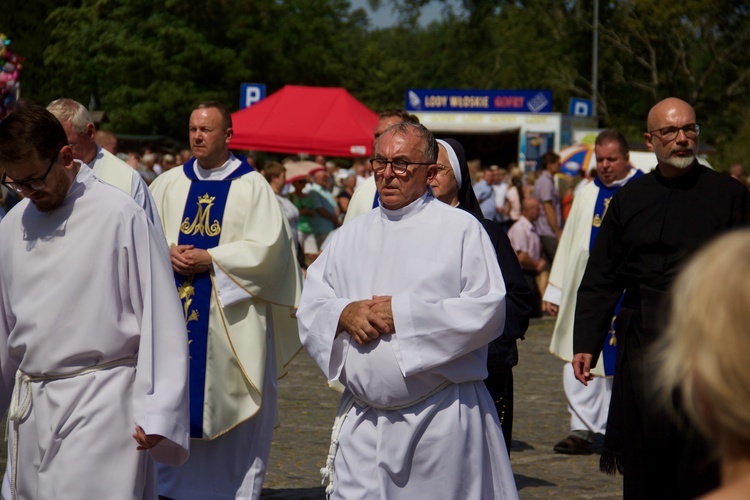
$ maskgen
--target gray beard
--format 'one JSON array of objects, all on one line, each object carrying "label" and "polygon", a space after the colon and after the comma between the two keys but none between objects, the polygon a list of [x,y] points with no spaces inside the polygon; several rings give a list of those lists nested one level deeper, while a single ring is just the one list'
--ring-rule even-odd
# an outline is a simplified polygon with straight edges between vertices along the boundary
[{"label": "gray beard", "polygon": [[695,157],[696,156],[692,155],[688,157],[670,157],[665,160],[665,163],[676,168],[681,169],[685,169],[689,167],[695,161]]}]

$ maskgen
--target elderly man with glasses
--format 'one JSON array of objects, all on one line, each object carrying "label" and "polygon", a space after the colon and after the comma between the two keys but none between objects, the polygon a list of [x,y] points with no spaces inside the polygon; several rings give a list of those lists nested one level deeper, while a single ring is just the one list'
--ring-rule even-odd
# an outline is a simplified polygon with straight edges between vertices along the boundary
[{"label": "elderly man with glasses", "polygon": [[187,460],[189,444],[188,395],[187,389],[188,349],[180,302],[173,290],[171,266],[163,238],[142,210],[127,194],[96,179],[90,169],[75,161],[63,127],[53,115],[40,106],[22,105],[0,123],[0,166],[3,170],[2,184],[25,197],[0,224],[0,414],[8,410],[9,462],[3,485],[3,498],[98,498],[117,499],[156,498],[155,460],[176,465]]},{"label": "elderly man with glasses", "polygon": [[431,133],[421,125],[401,123],[389,127],[377,140],[372,164],[379,196],[379,207],[351,221],[336,232],[319,258],[310,267],[297,316],[302,342],[330,382],[337,379],[345,386],[324,473],[332,481],[327,491],[336,499],[361,498],[518,498],[494,403],[483,382],[487,375],[487,344],[504,329],[506,291],[495,251],[485,231],[474,216],[436,200],[427,187],[436,174],[437,144]]},{"label": "elderly man with glasses", "polygon": [[646,146],[655,153],[658,164],[654,171],[629,182],[612,197],[592,250],[577,296],[574,330],[574,353],[573,366],[576,378],[585,385],[592,380],[592,367],[596,364],[611,325],[615,306],[622,301],[615,324],[618,351],[604,448],[600,465],[603,471],[624,473],[624,498],[694,498],[718,486],[718,470],[702,440],[683,422],[673,424],[669,413],[681,414],[680,403],[675,399],[676,408],[668,410],[652,403],[653,365],[648,353],[650,347],[661,334],[662,308],[676,274],[697,249],[719,234],[750,222],[750,195],[744,186],[699,164],[696,159],[700,129],[693,107],[678,98],[667,98],[654,106],[647,116]]}]

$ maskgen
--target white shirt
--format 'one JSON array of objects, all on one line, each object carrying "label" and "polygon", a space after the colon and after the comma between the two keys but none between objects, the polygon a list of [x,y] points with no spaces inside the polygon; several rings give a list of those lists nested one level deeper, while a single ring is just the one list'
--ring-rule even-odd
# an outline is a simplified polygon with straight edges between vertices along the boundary
[{"label": "white shirt", "polygon": [[[506,202],[506,198],[508,191],[508,184],[504,181],[500,183],[492,185],[492,188],[495,194],[495,205],[497,209],[501,209],[505,207]],[[506,213],[502,214],[498,213],[498,221],[503,222],[509,220],[509,214]]]}]

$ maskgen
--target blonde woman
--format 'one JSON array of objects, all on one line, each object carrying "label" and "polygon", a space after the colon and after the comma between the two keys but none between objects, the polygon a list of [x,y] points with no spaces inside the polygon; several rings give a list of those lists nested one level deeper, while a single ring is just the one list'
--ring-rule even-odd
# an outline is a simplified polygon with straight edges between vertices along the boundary
[{"label": "blonde woman", "polygon": [[663,400],[670,404],[676,399],[688,417],[714,446],[720,462],[721,474],[721,486],[703,498],[712,499],[750,498],[750,337],[747,330],[750,323],[750,230],[741,230],[726,235],[716,240],[696,255],[675,281],[669,327],[657,346],[655,356],[660,375],[656,378]]}]

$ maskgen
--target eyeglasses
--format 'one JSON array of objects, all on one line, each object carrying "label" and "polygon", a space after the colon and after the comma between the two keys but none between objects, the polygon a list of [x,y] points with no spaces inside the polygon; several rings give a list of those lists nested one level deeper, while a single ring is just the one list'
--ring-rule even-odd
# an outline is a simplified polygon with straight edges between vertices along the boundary
[{"label": "eyeglasses", "polygon": [[442,164],[436,164],[438,173],[442,175],[444,175],[448,172],[452,172],[453,168],[451,166],[447,166]]},{"label": "eyeglasses", "polygon": [[397,175],[402,175],[407,172],[409,165],[432,165],[432,162],[411,162],[407,160],[400,159],[392,160],[387,160],[384,158],[374,158],[369,160],[370,163],[374,172],[379,173],[384,172],[388,164],[390,164],[393,172]]},{"label": "eyeglasses", "polygon": [[0,183],[17,193],[21,194],[24,190],[29,191],[39,191],[46,188],[45,180],[51,170],[52,167],[55,163],[62,148],[68,144],[63,144],[57,150],[45,172],[41,177],[28,179],[21,181],[6,181],[7,177],[7,173],[3,173],[2,178],[0,178]]},{"label": "eyeglasses", "polygon": [[689,124],[682,127],[667,127],[650,131],[649,134],[657,134],[662,140],[669,141],[676,139],[681,130],[687,138],[696,138],[700,133],[700,125],[695,123],[693,124]]}]

